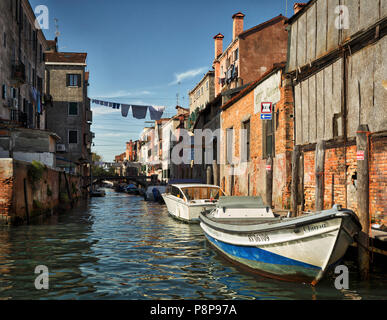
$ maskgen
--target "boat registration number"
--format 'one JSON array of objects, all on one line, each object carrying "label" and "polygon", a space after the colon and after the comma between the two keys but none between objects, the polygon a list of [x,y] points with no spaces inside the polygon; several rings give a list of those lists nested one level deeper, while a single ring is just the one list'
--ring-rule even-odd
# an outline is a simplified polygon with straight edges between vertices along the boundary
[{"label": "boat registration number", "polygon": [[268,242],[270,241],[270,237],[265,233],[260,233],[258,234],[254,234],[248,235],[248,238],[250,242]]}]

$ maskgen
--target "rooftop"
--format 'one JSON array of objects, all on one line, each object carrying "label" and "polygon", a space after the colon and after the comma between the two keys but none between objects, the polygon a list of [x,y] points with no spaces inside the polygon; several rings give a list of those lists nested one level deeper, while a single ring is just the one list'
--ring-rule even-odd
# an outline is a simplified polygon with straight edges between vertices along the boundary
[{"label": "rooftop", "polygon": [[45,62],[56,63],[80,63],[84,64],[86,63],[87,53],[82,53],[62,52],[46,52],[45,55]]}]

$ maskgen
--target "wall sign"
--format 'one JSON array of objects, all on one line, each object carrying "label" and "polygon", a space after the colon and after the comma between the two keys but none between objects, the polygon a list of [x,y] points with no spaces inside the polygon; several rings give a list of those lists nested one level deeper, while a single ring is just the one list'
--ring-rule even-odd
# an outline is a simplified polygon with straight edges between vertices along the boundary
[{"label": "wall sign", "polygon": [[360,161],[364,161],[365,159],[365,151],[357,151],[357,160]]},{"label": "wall sign", "polygon": [[264,114],[272,114],[272,105],[274,105],[270,102],[262,102],[261,105],[261,113]]}]

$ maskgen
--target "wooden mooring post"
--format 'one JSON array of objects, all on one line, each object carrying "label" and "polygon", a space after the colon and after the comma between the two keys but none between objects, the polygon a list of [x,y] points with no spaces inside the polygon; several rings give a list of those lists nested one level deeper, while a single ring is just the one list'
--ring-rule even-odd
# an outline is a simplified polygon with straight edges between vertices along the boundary
[{"label": "wooden mooring post", "polygon": [[317,143],[316,147],[315,156],[315,170],[316,180],[315,201],[316,211],[320,211],[324,209],[324,178],[325,156],[325,144],[323,140],[321,140]]},{"label": "wooden mooring post", "polygon": [[291,193],[291,203],[292,217],[296,217],[298,213],[297,214],[298,204],[298,197],[299,175],[300,153],[300,146],[296,145],[293,151],[292,158],[292,172]]},{"label": "wooden mooring post", "polygon": [[266,204],[271,207],[272,207],[272,203],[273,185],[273,160],[271,156],[268,157],[266,164]]},{"label": "wooden mooring post", "polygon": [[360,222],[362,226],[362,230],[359,234],[358,239],[358,265],[360,278],[366,281],[369,277],[370,262],[369,241],[369,230],[370,226],[369,211],[369,132],[368,125],[361,125],[358,127],[356,140],[357,150],[357,178],[358,182],[357,197],[357,211]]}]

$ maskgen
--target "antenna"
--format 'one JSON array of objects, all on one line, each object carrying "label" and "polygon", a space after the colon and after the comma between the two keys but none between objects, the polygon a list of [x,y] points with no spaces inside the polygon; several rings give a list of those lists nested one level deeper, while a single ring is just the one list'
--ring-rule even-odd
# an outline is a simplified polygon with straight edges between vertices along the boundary
[{"label": "antenna", "polygon": [[179,104],[179,95],[181,82],[179,80],[178,85],[178,93],[176,94],[177,102],[177,107]]},{"label": "antenna", "polygon": [[56,18],[54,18],[55,26],[56,30],[55,35],[57,37],[61,36],[60,35],[58,21],[60,21]]}]

